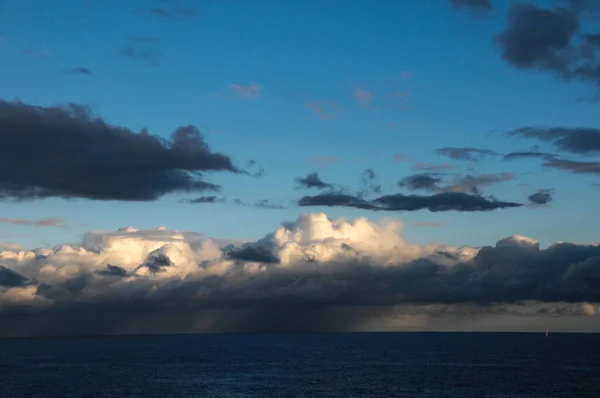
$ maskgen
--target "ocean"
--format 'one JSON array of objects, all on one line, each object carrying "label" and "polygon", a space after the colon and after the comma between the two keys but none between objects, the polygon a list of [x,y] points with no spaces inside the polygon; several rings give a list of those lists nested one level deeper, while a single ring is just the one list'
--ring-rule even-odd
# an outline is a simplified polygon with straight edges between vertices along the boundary
[{"label": "ocean", "polygon": [[415,397],[577,397],[600,397],[600,334],[565,334],[489,333],[355,333],[351,334],[264,334],[24,339],[0,339],[0,397],[14,398],[25,397],[145,397]]}]

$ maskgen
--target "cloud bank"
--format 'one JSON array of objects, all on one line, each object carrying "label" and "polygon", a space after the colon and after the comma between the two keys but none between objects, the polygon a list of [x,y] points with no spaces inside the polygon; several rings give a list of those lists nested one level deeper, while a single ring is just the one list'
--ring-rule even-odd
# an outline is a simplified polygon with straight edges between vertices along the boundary
[{"label": "cloud bank", "polygon": [[583,312],[580,304],[600,302],[600,246],[558,242],[543,250],[536,240],[518,235],[503,239],[492,245],[479,248],[412,244],[402,237],[403,223],[389,219],[374,223],[364,218],[331,220],[324,213],[302,214],[294,222],[286,222],[260,240],[243,242],[212,239],[199,233],[171,231],[164,228],[142,231],[127,227],[114,232],[86,233],[80,243],[33,250],[5,250],[0,253],[0,336],[24,336],[50,334],[89,334],[245,331],[335,331],[354,330],[375,317],[391,317],[398,312],[438,315],[442,312],[477,311],[483,313],[513,312],[522,315],[561,315],[596,316],[595,304],[587,304]]}]

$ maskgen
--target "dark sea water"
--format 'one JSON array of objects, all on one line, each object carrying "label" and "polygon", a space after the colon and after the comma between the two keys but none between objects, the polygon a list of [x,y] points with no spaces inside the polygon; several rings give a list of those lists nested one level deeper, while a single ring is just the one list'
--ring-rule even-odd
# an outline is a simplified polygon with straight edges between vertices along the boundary
[{"label": "dark sea water", "polygon": [[543,334],[441,333],[367,333],[363,334],[295,335],[217,335],[0,340],[0,397],[27,397],[302,397],[600,397],[600,334],[554,334],[546,338]]}]

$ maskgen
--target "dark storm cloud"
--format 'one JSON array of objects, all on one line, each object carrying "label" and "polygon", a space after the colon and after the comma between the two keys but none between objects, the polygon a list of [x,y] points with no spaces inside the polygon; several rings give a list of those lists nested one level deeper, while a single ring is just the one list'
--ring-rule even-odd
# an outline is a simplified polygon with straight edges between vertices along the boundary
[{"label": "dark storm cloud", "polygon": [[401,194],[385,195],[370,201],[364,200],[356,196],[336,193],[328,193],[312,196],[305,196],[299,200],[298,205],[302,207],[315,206],[333,206],[358,208],[367,210],[384,211],[409,211],[428,210],[432,212],[449,211],[462,211],[466,212],[479,211],[488,211],[505,208],[518,207],[523,206],[520,203],[506,202],[488,199],[478,195],[462,193],[463,192],[443,192],[427,196],[425,195],[407,195]]},{"label": "dark storm cloud", "polygon": [[419,174],[415,174],[404,178],[399,182],[399,186],[406,188],[413,191],[417,190],[430,191],[430,192],[437,191],[439,188],[438,184],[442,181],[439,173],[421,173]]},{"label": "dark storm cloud", "polygon": [[22,287],[27,285],[30,283],[29,279],[10,269],[1,265],[0,266],[0,286],[9,287]]},{"label": "dark storm cloud", "polygon": [[499,154],[493,150],[485,149],[474,148],[464,147],[446,147],[434,150],[437,154],[448,157],[455,160],[478,161],[485,156],[495,156]]},{"label": "dark storm cloud", "polygon": [[66,107],[41,107],[28,105],[20,102],[0,101],[0,198],[21,200],[54,197],[106,200],[150,201],[172,192],[217,191],[219,186],[202,180],[201,172],[216,171],[240,172],[228,156],[212,151],[195,126],[183,126],[176,129],[168,140],[150,134],[145,130],[137,133],[125,128],[113,126],[91,114],[88,109],[78,105],[70,105]]},{"label": "dark storm cloud", "polygon": [[585,154],[589,153],[600,152],[600,129],[596,128],[572,128],[560,127],[552,128],[530,127],[525,127],[509,131],[505,133],[510,136],[516,136],[535,139],[552,144],[560,150],[576,154]]},{"label": "dark storm cloud", "polygon": [[549,203],[553,198],[550,190],[540,190],[535,193],[529,196],[528,199],[531,203],[538,205],[543,205]]},{"label": "dark storm cloud", "polygon": [[583,2],[571,3],[563,7],[544,9],[528,3],[514,3],[511,7],[508,14],[508,26],[496,38],[504,58],[511,65],[520,69],[534,69],[552,72],[566,80],[576,78],[596,84],[600,84],[600,59],[597,52],[599,48],[595,44],[595,32],[581,38],[580,31],[581,26],[580,13]]},{"label": "dark storm cloud", "polygon": [[325,189],[329,189],[333,187],[333,185],[322,181],[318,173],[317,172],[313,172],[308,174],[304,177],[297,178],[296,181],[299,185],[300,188],[305,188],[312,189],[310,188]]}]

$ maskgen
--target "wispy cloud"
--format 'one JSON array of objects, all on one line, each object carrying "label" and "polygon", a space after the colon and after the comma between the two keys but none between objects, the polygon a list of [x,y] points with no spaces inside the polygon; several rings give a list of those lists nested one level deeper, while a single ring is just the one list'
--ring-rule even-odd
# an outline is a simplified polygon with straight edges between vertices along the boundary
[{"label": "wispy cloud", "polygon": [[483,157],[488,156],[496,156],[500,154],[492,150],[468,147],[446,147],[444,148],[439,148],[435,150],[437,154],[448,157],[454,160],[464,160],[469,161],[476,162],[480,161]]},{"label": "wispy cloud", "polygon": [[413,162],[412,166],[412,170],[416,171],[420,170],[425,171],[436,172],[441,171],[445,171],[449,170],[453,168],[453,166],[447,163],[439,164],[434,164],[426,162]]},{"label": "wispy cloud", "polygon": [[412,77],[413,77],[413,72],[409,71],[403,71],[400,75],[401,78],[404,79],[408,79]]},{"label": "wispy cloud", "polygon": [[147,65],[156,65],[162,58],[162,53],[159,49],[152,47],[139,48],[132,46],[125,46],[119,50],[118,55],[125,58],[140,62],[146,62]]},{"label": "wispy cloud", "polygon": [[44,58],[49,56],[50,54],[51,53],[47,50],[36,50],[30,49],[32,50],[27,50],[22,53],[25,55],[31,57],[37,57]]},{"label": "wispy cloud", "polygon": [[87,68],[80,66],[79,66],[70,70],[70,73],[74,74],[87,75],[92,75],[92,72]]},{"label": "wispy cloud", "polygon": [[374,100],[374,97],[372,93],[367,90],[363,88],[356,88],[354,92],[354,97],[361,105],[366,106]]},{"label": "wispy cloud", "polygon": [[309,165],[313,165],[320,168],[323,167],[330,165],[334,163],[338,163],[341,162],[341,159],[337,157],[325,156],[318,155],[314,157],[307,159],[306,162]]},{"label": "wispy cloud", "polygon": [[261,86],[255,83],[253,83],[245,87],[241,85],[234,84],[230,84],[228,87],[236,93],[239,97],[246,98],[250,98],[255,99],[260,97]]},{"label": "wispy cloud", "polygon": [[156,17],[164,20],[175,21],[179,21],[185,18],[193,18],[198,16],[198,13],[195,7],[176,4],[178,2],[172,1],[164,1],[165,6],[156,7],[148,9],[137,10],[136,13],[139,14],[144,14]]},{"label": "wispy cloud", "polygon": [[307,108],[308,107],[316,114],[322,119],[333,119],[335,116],[330,113],[326,112],[325,108],[321,105],[313,102],[307,104]]},{"label": "wispy cloud", "polygon": [[38,227],[52,227],[63,228],[67,227],[67,225],[62,217],[52,217],[46,218],[39,220],[33,220],[17,218],[4,218],[0,217],[0,223],[15,225],[31,226]]},{"label": "wispy cloud", "polygon": [[480,17],[485,16],[494,10],[494,7],[491,0],[449,0],[450,5],[454,8],[458,10],[462,10],[470,12],[472,16],[476,17]]}]

